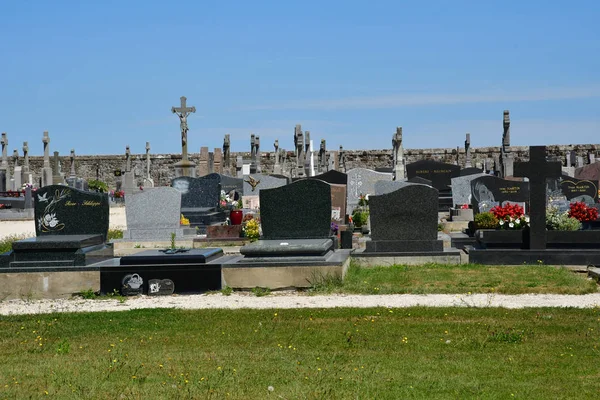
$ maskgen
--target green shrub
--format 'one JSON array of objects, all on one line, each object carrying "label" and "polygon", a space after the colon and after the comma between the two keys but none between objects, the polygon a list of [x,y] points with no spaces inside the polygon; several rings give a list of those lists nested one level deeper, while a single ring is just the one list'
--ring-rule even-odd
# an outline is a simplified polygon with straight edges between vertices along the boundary
[{"label": "green shrub", "polygon": [[104,192],[102,193],[108,192],[108,186],[105,182],[98,180],[89,180],[88,182],[88,186],[89,190],[93,191]]},{"label": "green shrub", "polygon": [[109,241],[113,239],[122,239],[123,237],[123,231],[120,229],[109,229],[108,231],[107,240]]},{"label": "green shrub", "polygon": [[18,235],[14,234],[12,235],[7,236],[0,240],[0,253],[4,253],[12,250],[12,246],[14,242],[25,239],[31,237],[31,235],[23,234]]},{"label": "green shrub", "polygon": [[476,215],[474,218],[476,229],[495,229],[498,227],[499,223],[498,219],[490,212],[484,212]]},{"label": "green shrub", "polygon": [[556,207],[549,207],[546,212],[546,223],[547,229],[551,230],[568,231],[575,231],[580,229],[582,225],[580,221],[575,218],[569,217],[568,211],[564,212],[560,212]]},{"label": "green shrub", "polygon": [[362,227],[362,226],[367,224],[369,213],[365,211],[359,209],[355,209],[352,215],[352,220],[356,228],[357,227]]}]

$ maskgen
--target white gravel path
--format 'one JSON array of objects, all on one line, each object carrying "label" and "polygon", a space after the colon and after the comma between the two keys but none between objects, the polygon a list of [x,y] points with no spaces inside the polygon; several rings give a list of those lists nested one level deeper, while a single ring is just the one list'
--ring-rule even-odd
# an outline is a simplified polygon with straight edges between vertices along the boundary
[{"label": "white gravel path", "polygon": [[416,306],[439,307],[499,307],[511,309],[537,307],[562,307],[585,308],[600,307],[600,293],[581,295],[500,295],[496,294],[428,295],[310,295],[294,292],[276,292],[267,296],[257,297],[248,293],[235,293],[229,296],[218,294],[189,295],[161,297],[141,296],[130,298],[123,302],[115,299],[101,300],[68,299],[52,300],[8,300],[0,303],[0,315],[43,314],[59,312],[79,312],[124,311],[137,309],[160,308],[199,309],[274,309],[355,307],[360,308],[376,307],[403,308]]}]

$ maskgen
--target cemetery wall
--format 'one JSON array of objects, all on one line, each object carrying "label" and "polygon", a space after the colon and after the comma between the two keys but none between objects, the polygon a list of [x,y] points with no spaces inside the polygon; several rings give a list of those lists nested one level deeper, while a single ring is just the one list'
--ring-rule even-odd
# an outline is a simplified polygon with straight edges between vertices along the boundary
[{"label": "cemetery wall", "polygon": [[[114,171],[120,169],[125,170],[125,155],[98,155],[94,156],[76,155],[75,160],[77,176],[86,179],[99,179],[108,183],[110,187],[115,187]],[[392,149],[382,150],[344,150],[346,170],[359,167],[371,169],[392,167]],[[465,148],[432,148],[430,149],[404,149],[406,164],[427,159],[450,163],[457,163],[462,166],[465,164]],[[167,154],[151,154],[151,175],[156,185],[162,186],[167,185],[174,176],[172,165],[181,159],[181,155]],[[588,144],[584,145],[547,145],[548,153],[561,158],[564,162],[567,151],[575,152],[578,156],[582,156],[587,164],[589,153],[598,156],[600,144]],[[473,166],[484,163],[486,159],[498,158],[500,154],[500,147],[472,147],[471,152]],[[141,185],[146,172],[146,154],[131,154],[132,166],[137,183]],[[43,165],[43,156],[30,156],[30,169],[33,174],[34,182],[39,182]],[[274,164],[274,152],[261,152],[261,164],[263,173],[272,173]],[[528,147],[522,146],[508,147],[516,161],[523,161],[528,159]],[[70,156],[60,156],[61,171],[68,177],[70,170]],[[235,160],[238,155],[242,155],[245,160],[250,158],[250,152],[231,153],[231,164],[230,173],[235,175]],[[288,171],[295,163],[295,154],[288,151],[284,165],[284,171]],[[189,158],[199,166],[199,153],[191,153]],[[337,158],[337,151],[331,151],[332,157]],[[317,161],[315,154],[315,166]]]}]

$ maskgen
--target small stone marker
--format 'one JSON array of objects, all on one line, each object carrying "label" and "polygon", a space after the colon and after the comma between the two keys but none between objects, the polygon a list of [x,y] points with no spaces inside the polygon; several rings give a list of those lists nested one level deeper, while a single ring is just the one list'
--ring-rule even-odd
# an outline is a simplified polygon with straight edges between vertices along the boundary
[{"label": "small stone marker", "polygon": [[124,296],[134,296],[142,294],[143,288],[143,280],[139,274],[127,274],[122,280],[121,294]]},{"label": "small stone marker", "polygon": [[169,279],[150,279],[148,282],[148,296],[164,296],[173,295],[175,287],[173,281]]}]

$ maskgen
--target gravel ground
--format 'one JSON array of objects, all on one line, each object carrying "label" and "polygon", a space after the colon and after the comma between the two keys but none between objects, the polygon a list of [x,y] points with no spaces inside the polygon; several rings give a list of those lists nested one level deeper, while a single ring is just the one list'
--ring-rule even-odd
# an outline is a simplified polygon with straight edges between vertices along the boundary
[{"label": "gravel ground", "polygon": [[241,309],[245,308],[260,309],[325,308],[350,307],[362,308],[375,307],[401,308],[417,306],[438,307],[500,307],[504,308],[561,307],[586,308],[600,307],[600,293],[581,295],[500,295],[496,294],[428,295],[311,295],[294,292],[276,292],[267,296],[257,297],[250,293],[234,293],[229,296],[218,294],[189,295],[160,297],[141,296],[129,298],[123,302],[115,299],[103,300],[64,299],[56,300],[9,300],[0,302],[0,315],[42,314],[60,312],[79,312],[124,311],[136,309],[159,308],[200,309]]}]

